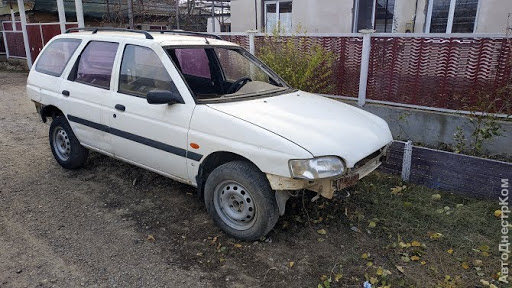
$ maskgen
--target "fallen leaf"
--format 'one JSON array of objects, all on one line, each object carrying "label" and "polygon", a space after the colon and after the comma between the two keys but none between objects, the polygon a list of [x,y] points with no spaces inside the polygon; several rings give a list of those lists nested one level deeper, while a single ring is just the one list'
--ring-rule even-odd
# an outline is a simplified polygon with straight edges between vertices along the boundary
[{"label": "fallen leaf", "polygon": [[322,222],[323,220],[323,218],[321,217],[317,218],[319,219],[313,220],[313,223],[317,224],[318,223]]},{"label": "fallen leaf", "polygon": [[196,253],[197,256],[203,256],[203,253],[201,252]]},{"label": "fallen leaf", "polygon": [[377,284],[378,283],[378,279],[375,277],[370,277],[370,283],[373,284]]},{"label": "fallen leaf", "polygon": [[421,261],[420,264],[422,265],[426,265],[426,261]]},{"label": "fallen leaf", "polygon": [[326,240],[323,238],[318,238],[317,241],[319,242],[323,242]]},{"label": "fallen leaf", "polygon": [[477,259],[473,261],[473,265],[477,267],[481,267],[483,265],[483,261],[478,259]]},{"label": "fallen leaf", "polygon": [[383,275],[383,268],[382,267],[378,267],[377,272],[376,270],[376,275],[381,276]]},{"label": "fallen leaf", "polygon": [[430,236],[430,238],[435,240],[440,239],[443,235],[440,233],[432,233]]},{"label": "fallen leaf", "polygon": [[465,262],[464,261],[461,265],[463,269],[467,269],[465,270],[469,269],[469,264]]},{"label": "fallen leaf", "polygon": [[413,256],[412,257],[411,255],[410,260],[415,261],[421,260],[420,259],[420,257],[415,255]]},{"label": "fallen leaf", "polygon": [[411,244],[411,246],[416,247],[422,246],[421,245],[421,243],[417,241],[412,241]]},{"label": "fallen leaf", "polygon": [[149,234],[147,237],[147,240],[150,241],[155,241],[155,239],[153,235]]},{"label": "fallen leaf", "polygon": [[324,229],[321,229],[317,230],[317,233],[321,235],[326,235],[327,233],[328,232]]},{"label": "fallen leaf", "polygon": [[290,261],[289,263],[289,267],[292,268],[294,266],[295,262],[294,261]]},{"label": "fallen leaf", "polygon": [[502,214],[502,211],[500,210],[495,210],[494,212],[494,216],[498,218],[500,218]]},{"label": "fallen leaf", "polygon": [[447,250],[448,255],[449,254],[453,254],[453,249],[451,248]]},{"label": "fallen leaf", "polygon": [[371,228],[375,228],[376,226],[376,222],[372,221],[370,221],[368,227]]},{"label": "fallen leaf", "polygon": [[404,269],[403,266],[399,266],[397,265],[395,266],[398,271],[402,273],[404,273]]},{"label": "fallen leaf", "polygon": [[464,206],[464,204],[456,204],[456,208],[460,208]]},{"label": "fallen leaf", "polygon": [[483,245],[479,247],[479,250],[482,251],[488,252],[490,249],[490,247],[486,245]]},{"label": "fallen leaf", "polygon": [[341,273],[337,273],[335,276],[335,281],[338,282],[340,281],[338,280],[341,280],[343,276]]},{"label": "fallen leaf", "polygon": [[328,279],[327,275],[322,275],[320,278],[321,281],[324,281]]},{"label": "fallen leaf", "polygon": [[432,200],[436,201],[441,199],[441,195],[439,194],[433,194],[431,197]]},{"label": "fallen leaf", "polygon": [[401,192],[407,187],[404,185],[402,186],[397,186],[393,188],[389,189],[391,190],[391,194],[395,195],[399,195],[403,194]]},{"label": "fallen leaf", "polygon": [[489,286],[490,285],[489,281],[483,280],[485,279],[480,279],[480,283],[485,286]]},{"label": "fallen leaf", "polygon": [[242,244],[236,243],[234,245],[235,248],[242,248],[243,247]]},{"label": "fallen leaf", "polygon": [[408,201],[404,202],[403,201],[403,206],[406,207],[412,207],[412,203],[410,202],[406,202]]},{"label": "fallen leaf", "polygon": [[361,256],[362,259],[368,259],[370,255],[369,253],[363,253]]},{"label": "fallen leaf", "polygon": [[399,247],[402,248],[407,248],[411,247],[411,244],[409,243],[399,242]]},{"label": "fallen leaf", "polygon": [[369,261],[370,262],[367,262],[366,266],[368,267],[372,267],[373,266],[373,262]]}]

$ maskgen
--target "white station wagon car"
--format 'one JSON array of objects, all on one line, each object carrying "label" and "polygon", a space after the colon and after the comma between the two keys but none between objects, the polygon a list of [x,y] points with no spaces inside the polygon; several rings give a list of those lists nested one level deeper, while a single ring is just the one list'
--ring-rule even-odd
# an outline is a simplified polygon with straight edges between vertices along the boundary
[{"label": "white station wagon car", "polygon": [[181,31],[152,32],[101,28],[74,29],[52,39],[45,47],[31,69],[27,83],[27,91],[43,121],[50,117],[49,141],[52,153],[59,164],[66,169],[80,168],[86,161],[90,149],[196,187],[215,223],[228,234],[241,240],[254,240],[266,235],[284,212],[286,201],[298,191],[309,190],[331,199],[335,192],[352,185],[378,167],[392,138],[387,123],[379,117],[347,104],[292,88],[263,63],[239,46],[208,34]]}]

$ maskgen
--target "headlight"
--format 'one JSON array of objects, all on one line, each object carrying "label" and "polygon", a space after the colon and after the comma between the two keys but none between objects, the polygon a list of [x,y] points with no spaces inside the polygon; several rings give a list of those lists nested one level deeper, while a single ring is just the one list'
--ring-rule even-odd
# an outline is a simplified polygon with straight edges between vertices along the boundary
[{"label": "headlight", "polygon": [[338,176],[344,172],[345,168],[343,161],[339,158],[332,156],[325,156],[311,159],[301,160],[290,160],[289,163],[290,170],[293,178],[312,179],[326,178]]}]

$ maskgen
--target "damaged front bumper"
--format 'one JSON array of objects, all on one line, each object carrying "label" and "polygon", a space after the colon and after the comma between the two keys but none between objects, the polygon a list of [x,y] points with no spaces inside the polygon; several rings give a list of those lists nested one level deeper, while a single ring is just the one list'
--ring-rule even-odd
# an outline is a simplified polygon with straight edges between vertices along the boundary
[{"label": "damaged front bumper", "polygon": [[330,199],[334,196],[334,193],[348,187],[355,185],[358,181],[378,168],[384,160],[387,152],[388,145],[387,145],[360,161],[352,168],[348,169],[346,173],[341,177],[321,179],[314,180],[296,179],[269,174],[266,175],[273,190],[280,191],[286,190],[290,191],[306,189],[319,193],[323,197]]}]

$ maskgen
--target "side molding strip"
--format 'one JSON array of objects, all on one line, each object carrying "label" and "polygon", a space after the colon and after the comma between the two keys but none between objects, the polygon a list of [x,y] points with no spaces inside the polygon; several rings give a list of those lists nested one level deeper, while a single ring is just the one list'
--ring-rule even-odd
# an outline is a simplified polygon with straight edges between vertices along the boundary
[{"label": "side molding strip", "polygon": [[104,125],[71,115],[67,115],[69,121],[73,122],[90,127],[94,129],[98,130],[120,137],[142,144],[150,147],[164,151],[199,162],[202,159],[203,155],[196,153],[177,147],[160,142],[147,138],[117,129]]}]

